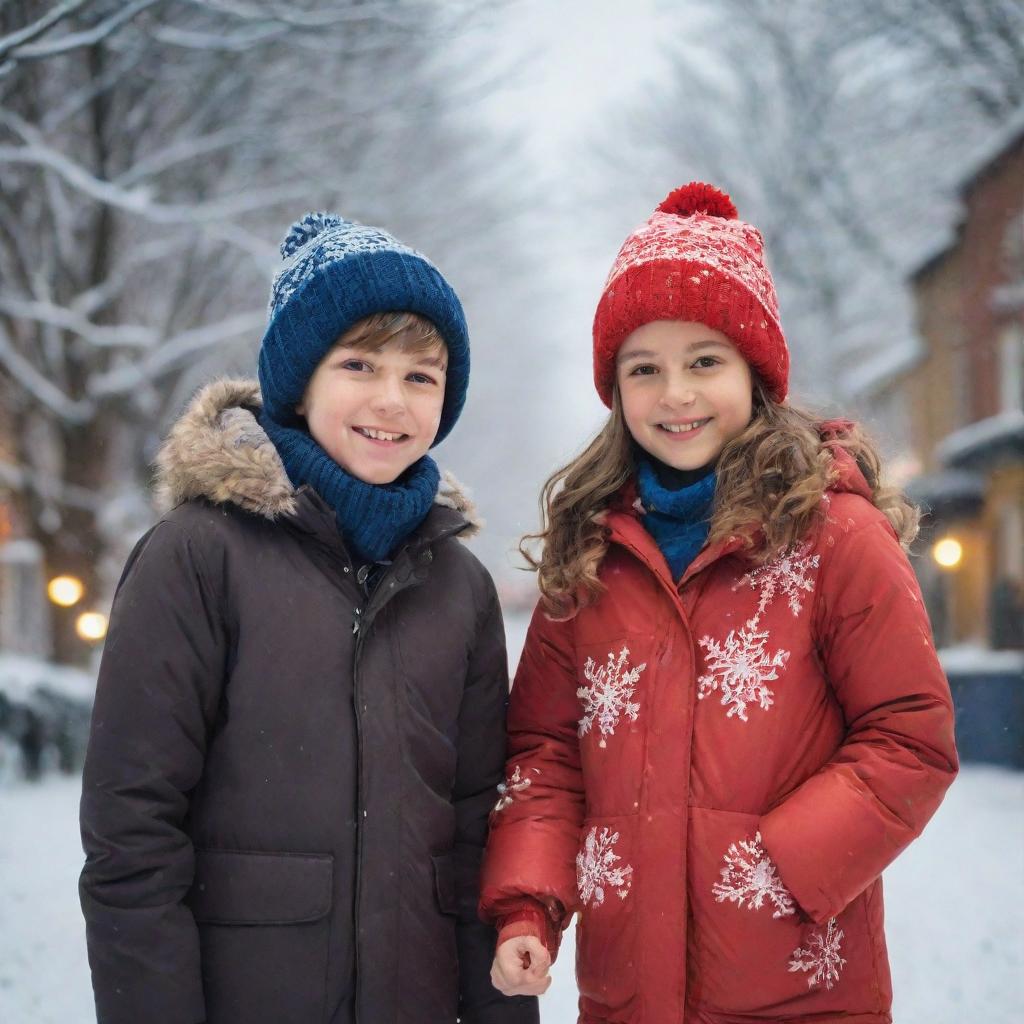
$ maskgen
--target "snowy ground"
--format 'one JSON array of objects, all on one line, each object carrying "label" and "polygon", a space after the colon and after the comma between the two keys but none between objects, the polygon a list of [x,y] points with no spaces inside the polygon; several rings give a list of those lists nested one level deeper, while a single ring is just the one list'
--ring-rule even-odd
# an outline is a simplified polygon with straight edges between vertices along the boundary
[{"label": "snowy ground", "polygon": [[[1024,774],[986,767],[966,767],[924,836],[886,873],[888,931],[894,978],[896,1024],[1012,1024],[1022,1019],[1019,980],[1024,970],[1024,934],[1020,925],[1024,896]],[[77,779],[53,778],[39,785],[20,784],[0,790],[0,1021],[4,1024],[85,1024],[94,1020],[76,885],[81,859],[76,820],[79,785]],[[542,1001],[544,1024],[567,1024],[575,1019],[575,996],[572,973],[573,951],[570,939],[555,967],[555,983]]]},{"label": "snowy ground", "polygon": [[[924,835],[886,874],[887,932],[894,978],[894,1024],[1014,1024],[1022,1018],[1019,985],[1013,982],[1024,972],[1024,932],[1020,925],[1024,901],[1024,773],[968,765]],[[94,1019],[76,885],[82,859],[77,829],[78,779],[52,777],[40,784],[0,785],[0,1024],[86,1024]],[[543,1024],[568,1024],[577,1018],[573,968],[574,946],[569,934],[554,970],[555,982],[541,1003]],[[526,619],[512,615],[507,622],[510,654],[515,661],[525,636]]]}]

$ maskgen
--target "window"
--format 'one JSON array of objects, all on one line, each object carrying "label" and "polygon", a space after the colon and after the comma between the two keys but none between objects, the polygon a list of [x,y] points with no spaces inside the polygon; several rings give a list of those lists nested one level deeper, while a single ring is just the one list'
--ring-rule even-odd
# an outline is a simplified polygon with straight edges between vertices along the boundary
[{"label": "window", "polygon": [[1015,323],[1004,328],[999,340],[998,362],[999,366],[1000,411],[1024,411],[1024,327]]}]

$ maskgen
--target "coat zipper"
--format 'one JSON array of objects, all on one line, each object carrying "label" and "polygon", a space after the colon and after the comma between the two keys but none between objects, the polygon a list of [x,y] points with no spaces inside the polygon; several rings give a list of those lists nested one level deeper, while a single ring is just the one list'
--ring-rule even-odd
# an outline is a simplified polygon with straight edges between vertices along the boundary
[{"label": "coat zipper", "polygon": [[357,838],[354,916],[355,935],[354,954],[354,975],[353,1010],[356,1024],[360,1017],[360,951],[361,943],[360,920],[361,885],[364,825],[365,811],[363,805],[363,788],[362,781],[365,773],[363,763],[364,749],[362,731],[361,697],[358,672],[364,634],[361,630],[361,606],[355,605],[353,617],[353,633],[356,637],[353,658],[353,689],[355,708],[357,754]]},{"label": "coat zipper", "polygon": [[[364,750],[362,734],[362,701],[359,684],[359,664],[365,637],[364,614],[370,612],[374,595],[365,595],[365,608],[358,604],[354,606],[352,632],[356,637],[353,655],[353,689],[356,715],[357,769],[357,846],[354,921],[356,938],[354,954],[355,968],[354,1016],[356,1024],[360,1022],[360,954],[361,938],[359,916],[362,874],[364,823],[367,814],[363,804],[363,790],[362,783],[365,773],[363,764]],[[368,616],[370,623],[376,617],[392,597],[405,587],[395,588],[393,578],[395,566],[394,562],[377,584],[373,594],[384,594],[373,616]],[[362,587],[366,577],[361,570],[356,575],[362,600],[364,593]],[[428,546],[424,557],[427,562],[432,561],[433,554]],[[411,566],[408,578],[413,579],[414,570]]]},{"label": "coat zipper", "polygon": [[[692,564],[685,573],[678,588],[670,583],[648,560],[640,549],[623,538],[617,542],[627,551],[637,558],[644,567],[655,576],[670,600],[690,646],[692,659],[696,657],[696,649],[692,628],[682,600],[681,587],[698,574],[690,572]],[[696,700],[692,698],[687,731],[687,742],[689,753],[687,764],[688,776],[692,766],[693,731],[695,722]],[[684,950],[688,944],[691,913],[690,900],[684,886],[684,897],[686,908],[683,930]],[[685,850],[688,843],[689,821],[689,806],[683,816],[684,829],[683,844]],[[687,978],[684,969],[683,980],[683,1012],[685,1015]],[[721,557],[721,552],[701,567],[700,572]]]}]

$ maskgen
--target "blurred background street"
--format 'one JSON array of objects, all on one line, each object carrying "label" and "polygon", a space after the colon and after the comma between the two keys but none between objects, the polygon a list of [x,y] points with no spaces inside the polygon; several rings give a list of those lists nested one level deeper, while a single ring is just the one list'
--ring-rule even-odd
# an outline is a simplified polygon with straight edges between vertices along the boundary
[{"label": "blurred background street", "polygon": [[[590,319],[619,243],[676,186],[696,178],[721,185],[765,235],[793,361],[792,403],[864,420],[887,454],[889,478],[927,512],[912,557],[956,703],[958,742],[966,768],[930,828],[886,876],[897,1024],[1018,1021],[1024,867],[1024,16],[1021,0],[635,0],[627,6],[607,0],[0,0],[0,1022],[77,1024],[93,1019],[78,898],[77,790],[97,666],[112,595],[129,550],[157,518],[149,488],[157,446],[195,388],[215,374],[253,376],[280,237],[307,210],[328,210],[388,229],[432,258],[464,298],[474,361],[466,413],[435,457],[470,488],[488,525],[472,546],[497,579],[515,662],[536,593],[515,544],[538,525],[537,496],[546,477],[585,445],[607,415],[591,384]],[[571,946],[561,955],[544,1022],[575,1020]]]}]

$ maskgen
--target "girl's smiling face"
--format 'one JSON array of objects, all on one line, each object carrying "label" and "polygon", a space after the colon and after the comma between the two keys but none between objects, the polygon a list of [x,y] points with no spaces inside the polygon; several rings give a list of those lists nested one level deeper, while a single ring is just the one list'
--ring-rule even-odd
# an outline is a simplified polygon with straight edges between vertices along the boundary
[{"label": "girl's smiling face", "polygon": [[653,321],[632,332],[618,350],[616,375],[625,421],[634,440],[652,456],[677,469],[696,469],[715,461],[726,443],[744,431],[752,416],[753,375],[745,359],[726,335],[699,322]]}]

